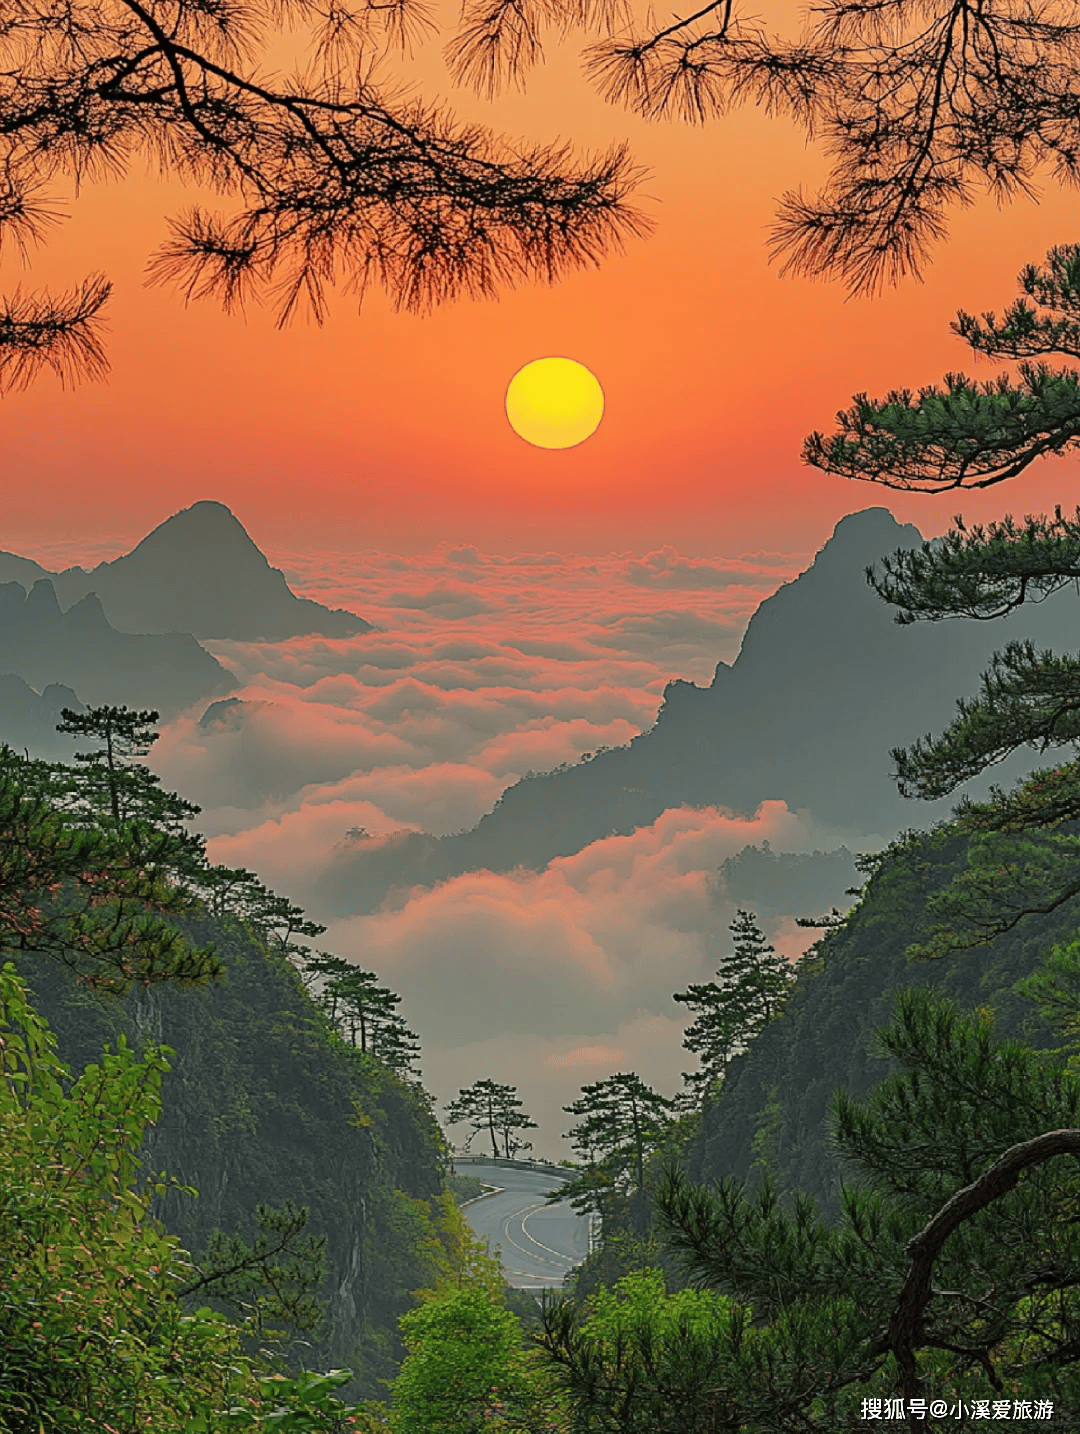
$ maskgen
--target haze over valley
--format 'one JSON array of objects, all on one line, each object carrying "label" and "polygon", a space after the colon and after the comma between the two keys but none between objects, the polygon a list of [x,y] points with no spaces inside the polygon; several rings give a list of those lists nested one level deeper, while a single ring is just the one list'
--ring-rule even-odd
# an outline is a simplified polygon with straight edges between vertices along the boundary
[{"label": "haze over valley", "polygon": [[[667,545],[647,553],[494,555],[461,543],[420,555],[259,552],[227,508],[207,501],[164,523],[131,557],[62,547],[0,556],[4,624],[0,657],[0,737],[51,757],[72,750],[53,730],[60,706],[112,702],[159,707],[165,721],[150,761],[164,783],[197,803],[213,861],[249,868],[330,928],[318,944],[372,971],[403,997],[402,1013],[421,1038],[423,1081],[442,1102],[483,1076],[515,1084],[539,1125],[536,1152],[561,1159],[567,1105],[583,1083],[626,1069],[670,1094],[690,1059],[680,1045],[685,1015],[670,993],[711,977],[737,906],[754,910],[779,951],[795,958],[813,937],[795,919],[828,911],[858,879],[851,856],[947,812],[949,804],[904,804],[890,778],[889,748],[941,727],[1011,626],[950,623],[901,628],[864,582],[865,565],[920,538],[881,507],[845,517],[820,554],[766,552],[689,560]],[[1066,593],[1025,615],[1022,630],[1045,644],[1067,645],[1076,599]]]}]

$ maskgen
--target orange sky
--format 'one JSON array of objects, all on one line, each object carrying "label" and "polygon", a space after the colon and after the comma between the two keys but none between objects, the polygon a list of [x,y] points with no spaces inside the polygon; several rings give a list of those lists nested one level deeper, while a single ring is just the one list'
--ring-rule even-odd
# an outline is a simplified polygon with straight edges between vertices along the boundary
[{"label": "orange sky", "polygon": [[[983,496],[905,497],[804,469],[798,457],[803,435],[830,422],[854,392],[936,381],[951,367],[989,376],[999,367],[976,359],[947,330],[956,308],[1001,307],[1014,296],[1016,272],[1054,244],[1076,239],[1076,198],[1048,184],[1041,204],[1021,201],[1000,211],[991,199],[953,216],[951,242],[938,249],[924,285],[910,282],[878,299],[847,302],[839,285],[780,278],[763,245],[777,196],[800,182],[812,190],[824,172],[822,157],[791,125],[745,109],[696,132],[678,123],[650,125],[596,98],[579,72],[572,38],[520,94],[488,104],[450,86],[435,43],[394,71],[452,99],[458,113],[527,139],[569,139],[594,150],[624,137],[653,175],[646,187],[658,225],[653,237],[551,289],[537,286],[507,293],[497,302],[458,302],[424,318],[398,315],[374,292],[358,317],[354,299],[339,297],[324,329],[301,320],[280,333],[267,311],[226,318],[211,301],[185,307],[176,292],[142,287],[143,264],[166,233],[164,220],[196,197],[179,186],[142,178],[140,162],[126,182],[88,186],[27,275],[9,252],[0,266],[2,284],[65,286],[98,269],[112,276],[109,381],[64,392],[50,375],[0,403],[0,547],[17,551],[51,539],[115,537],[134,541],[174,510],[206,496],[229,503],[261,545],[426,550],[439,541],[472,541],[499,551],[547,548],[593,552],[673,544],[688,554],[815,549],[843,512],[881,502],[929,532],[940,531],[959,507],[970,517],[1041,508],[1080,497],[1073,460],[1054,461]],[[533,449],[511,431],[502,408],[506,384],[522,363],[553,353],[587,363],[606,389],[606,418],[592,440],[565,452]]]}]

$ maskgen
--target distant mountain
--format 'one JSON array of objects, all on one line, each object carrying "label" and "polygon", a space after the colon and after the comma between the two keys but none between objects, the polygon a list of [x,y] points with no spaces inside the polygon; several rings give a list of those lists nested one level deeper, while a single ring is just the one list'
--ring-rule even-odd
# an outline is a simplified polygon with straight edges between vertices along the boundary
[{"label": "distant mountain", "polygon": [[[90,594],[63,612],[50,579],[39,579],[28,594],[18,582],[0,583],[0,674],[14,675],[40,693],[57,682],[75,690],[87,705],[124,704],[137,708],[156,708],[166,719],[204,697],[227,693],[238,685],[229,672],[189,634],[139,635],[116,631],[108,622],[98,597]],[[9,700],[18,705],[18,689],[12,686]],[[7,736],[0,713],[0,739]]]},{"label": "distant mountain", "polygon": [[[923,540],[915,527],[899,525],[888,511],[877,507],[844,517],[809,569],[763,602],[754,614],[734,664],[720,663],[708,688],[680,680],[668,684],[655,727],[625,746],[553,773],[522,779],[505,792],[494,810],[469,832],[441,838],[415,833],[343,842],[314,894],[324,915],[371,911],[392,891],[442,880],[469,870],[540,869],[556,856],[573,854],[595,840],[651,823],[666,809],[683,805],[719,805],[750,815],[766,799],[783,799],[792,810],[805,809],[843,839],[887,838],[906,826],[924,825],[949,811],[951,802],[913,803],[900,798],[891,777],[890,751],[948,723],[958,696],[972,693],[991,653],[1009,638],[1030,635],[1046,645],[1075,648],[1076,596],[1066,593],[1000,623],[948,622],[901,627],[865,582],[865,568],[899,548],[912,548]],[[1031,767],[1036,758],[1028,753],[997,769],[998,781]]]},{"label": "distant mountain", "polygon": [[80,713],[86,708],[71,688],[60,684],[50,684],[39,694],[23,678],[11,673],[0,673],[0,740],[18,751],[27,750],[32,756],[50,759],[69,758],[74,750],[73,737],[55,732],[63,707]]},{"label": "distant mountain", "polygon": [[15,581],[28,588],[41,578],[51,579],[61,606],[68,607],[94,592],[110,624],[121,632],[142,634],[193,633],[197,638],[273,641],[310,634],[341,638],[372,630],[372,625],[354,614],[294,596],[281,571],[273,568],[226,505],[213,501],[201,501],[165,520],[128,554],[87,571],[78,566],[52,574],[31,560],[0,552],[0,583]]}]

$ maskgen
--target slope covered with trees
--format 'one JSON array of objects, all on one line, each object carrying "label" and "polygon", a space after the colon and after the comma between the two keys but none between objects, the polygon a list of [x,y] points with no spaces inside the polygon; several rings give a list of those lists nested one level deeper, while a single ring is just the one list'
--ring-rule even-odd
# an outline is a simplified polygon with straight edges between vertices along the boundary
[{"label": "slope covered with trees", "polygon": [[[448,1261],[443,1148],[438,1128],[420,1092],[378,1061],[346,1046],[305,992],[289,962],[250,933],[206,919],[188,925],[193,940],[212,942],[226,969],[222,983],[190,991],[164,990],[154,992],[153,1034],[175,1052],[161,1086],[163,1113],[138,1150],[148,1169],[163,1170],[199,1192],[195,1199],[170,1186],[151,1209],[197,1258],[206,1250],[216,1230],[252,1237],[257,1205],[292,1203],[309,1209],[308,1234],[326,1238],[327,1274],[317,1294],[329,1313],[328,1327],[303,1352],[309,1365],[355,1368],[363,1394],[378,1395],[377,1379],[392,1373],[401,1352],[396,1319],[413,1305],[412,1291],[431,1283]],[[144,1020],[137,994],[123,1000],[81,992],[68,972],[24,957],[18,963],[37,1005],[57,1035],[61,1055],[77,1074],[122,1033],[137,1045]]]},{"label": "slope covered with trees", "polygon": [[[385,1058],[348,1040],[323,992],[313,998],[304,981],[330,959],[303,944],[323,929],[244,870],[214,867],[186,824],[198,809],[166,790],[138,760],[153,745],[156,714],[119,708],[63,713],[63,727],[92,745],[69,766],[33,761],[0,747],[0,948],[31,993],[24,1029],[47,1019],[58,1041],[61,1087],[95,1081],[105,1048],[130,1052],[154,1077],[156,1114],[148,1106],[119,1139],[117,1158],[144,1217],[187,1251],[179,1295],[241,1323],[248,1343],[272,1342],[290,1370],[344,1365],[353,1371],[346,1394],[376,1395],[403,1353],[396,1319],[415,1303],[414,1293],[459,1268],[465,1231],[444,1183],[445,1145],[425,1094],[396,1043]],[[374,993],[393,1014],[394,994],[374,987]]]},{"label": "slope covered with trees", "polygon": [[688,1153],[688,1172],[698,1180],[730,1175],[760,1177],[760,1153],[764,1147],[779,1186],[812,1194],[829,1214],[837,1214],[842,1166],[828,1139],[826,1116],[833,1090],[844,1087],[856,1099],[865,1096],[896,1067],[875,1052],[874,1031],[892,1017],[898,987],[923,986],[954,998],[965,1008],[984,1006],[996,1009],[999,1034],[1026,1037],[1040,1047],[1061,1044],[1030,1002],[1012,988],[1036,969],[1044,952],[1074,932],[1080,912],[1075,904],[1047,916],[1034,916],[985,946],[923,963],[906,955],[926,926],[925,914],[930,900],[966,869],[970,841],[958,832],[945,830],[935,834],[916,834],[897,843],[874,864],[861,900],[840,928],[828,932],[797,978],[780,1013],[756,1036],[747,1052],[732,1059],[719,1094],[703,1106],[700,1130]]}]

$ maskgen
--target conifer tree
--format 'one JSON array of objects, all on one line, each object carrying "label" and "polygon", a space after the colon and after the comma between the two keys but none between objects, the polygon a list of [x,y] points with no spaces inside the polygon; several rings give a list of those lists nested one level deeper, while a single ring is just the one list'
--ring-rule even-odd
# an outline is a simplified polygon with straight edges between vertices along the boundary
[{"label": "conifer tree", "polygon": [[[655,1198],[658,1214],[693,1283],[730,1298],[732,1318],[710,1349],[709,1399],[701,1404],[693,1329],[683,1328],[659,1360],[658,1331],[642,1331],[643,1353],[635,1358],[614,1342],[599,1350],[584,1335],[579,1310],[569,1301],[547,1307],[544,1344],[562,1374],[572,1407],[571,1427],[634,1434],[661,1427],[701,1434],[859,1434],[877,1417],[923,1430],[932,1400],[935,1418],[957,1420],[956,1405],[1009,1419],[1011,1428],[1072,1427],[1080,1411],[1080,1227],[1077,1223],[1080,1085],[1060,1056],[996,1037],[989,1012],[966,1013],[922,987],[898,991],[894,1019],[879,1032],[878,1052],[899,1070],[862,1102],[837,1092],[829,1116],[833,1141],[859,1180],[843,1186],[841,1223],[825,1224],[809,1196],[781,1203],[767,1174],[752,1197],[741,1180],[728,1176],[709,1188],[694,1186],[679,1165],[669,1165]],[[1037,993],[1072,1013],[1080,1008],[1080,963],[1074,953],[1053,966]]]},{"label": "conifer tree", "polygon": [[618,1193],[629,1197],[636,1217],[642,1222],[646,1165],[649,1155],[659,1147],[671,1122],[676,1102],[657,1093],[632,1072],[623,1072],[582,1087],[581,1098],[563,1109],[580,1120],[566,1135],[584,1165],[584,1170],[551,1195],[550,1200],[567,1200],[581,1213],[592,1211],[606,1215],[612,1194]]},{"label": "conifer tree", "polygon": [[766,940],[752,913],[739,909],[729,928],[735,945],[732,952],[721,959],[715,982],[691,984],[685,992],[675,993],[672,999],[688,1006],[696,1018],[683,1034],[683,1046],[701,1059],[700,1071],[683,1076],[689,1087],[701,1094],[721,1080],[731,1059],[775,1017],[792,980],[792,968]]},{"label": "conifer tree", "polygon": [[[522,278],[547,280],[591,263],[648,226],[627,200],[640,179],[623,146],[594,158],[575,159],[566,147],[508,142],[483,126],[456,122],[444,106],[395,95],[376,75],[377,63],[433,25],[432,17],[418,0],[356,5],[288,0],[282,5],[216,0],[211,23],[200,0],[179,0],[167,20],[132,0],[104,0],[77,13],[26,0],[0,30],[0,238],[26,251],[59,216],[50,188],[107,172],[122,174],[135,156],[154,161],[164,174],[226,196],[231,212],[219,215],[197,204],[170,222],[170,236],[150,263],[151,281],[176,283],[188,300],[214,296],[230,311],[256,296],[272,299],[282,325],[304,304],[320,323],[326,315],[326,289],[342,278],[357,294],[377,283],[403,308],[419,312],[458,295],[490,295]],[[107,372],[100,327],[112,284],[93,274],[62,296],[17,291],[0,301],[0,390],[26,384],[46,364],[65,381]],[[275,78],[266,51],[279,34],[303,28],[310,32],[309,53],[291,78]]]},{"label": "conifer tree", "polygon": [[919,272],[933,245],[945,238],[949,208],[971,203],[979,188],[1000,198],[1032,191],[1039,170],[1068,185],[1080,178],[1080,129],[1074,100],[1080,63],[1080,22],[1071,6],[1043,9],[1015,0],[974,7],[949,0],[929,0],[915,13],[907,0],[830,0],[809,9],[800,34],[771,34],[736,0],[711,0],[682,14],[653,16],[601,0],[517,0],[511,5],[469,0],[447,53],[457,78],[488,95],[517,82],[543,57],[543,29],[602,31],[585,52],[585,68],[603,97],[652,119],[678,118],[696,125],[721,120],[734,107],[749,100],[769,114],[786,114],[813,139],[824,138],[832,166],[822,190],[809,196],[801,188],[784,193],[769,240],[788,270],[814,277],[840,277],[857,294]]},{"label": "conifer tree", "polygon": [[[531,1149],[531,1143],[519,1140],[516,1133],[521,1130],[538,1128],[536,1122],[522,1112],[523,1103],[517,1096],[517,1088],[485,1079],[475,1082],[470,1088],[459,1090],[459,1097],[447,1105],[446,1112],[448,1124],[470,1123],[473,1131],[466,1146],[478,1132],[486,1131],[491,1139],[493,1155],[497,1158],[502,1154],[508,1159],[521,1150]],[[499,1145],[500,1137],[503,1143],[501,1152]]]},{"label": "conifer tree", "polygon": [[[1070,366],[1053,367],[1045,360],[1054,354],[1074,359],[1080,350],[1080,245],[1053,247],[1043,266],[1028,265],[1019,276],[1022,295],[1001,316],[960,313],[951,328],[979,354],[1019,361],[1019,382],[1005,376],[980,384],[961,373],[946,374],[944,386],[895,391],[876,401],[858,394],[853,407],[838,414],[839,431],[827,438],[816,432],[807,439],[803,458],[826,471],[906,490],[932,492],[992,486],[1018,474],[1042,456],[1066,454],[1080,445],[1080,373]],[[956,828],[970,837],[968,870],[930,902],[917,954],[931,959],[987,941],[1034,912],[1051,912],[1080,894],[1080,840],[1067,825],[1080,817],[1080,762],[1068,755],[1007,792],[995,787],[983,802],[960,800]],[[941,541],[897,552],[867,578],[903,624],[959,618],[990,620],[1051,596],[1080,579],[1080,509],[1070,518],[1058,507],[1054,515],[966,526],[961,517]],[[1080,741],[1080,657],[1041,651],[1031,641],[1011,641],[994,656],[977,695],[958,700],[956,717],[944,731],[893,751],[900,792],[924,800],[943,797],[1027,745],[1040,753]]]},{"label": "conifer tree", "polygon": [[362,970],[344,959],[325,952],[303,956],[302,977],[306,980],[322,976],[323,984],[317,998],[332,1022],[347,1038],[352,1046],[376,1057],[386,1065],[404,1075],[416,1076],[415,1063],[420,1053],[420,1042],[396,1010],[402,998],[387,987],[379,985],[376,973]]},{"label": "conifer tree", "polygon": [[198,814],[201,808],[160,789],[160,779],[137,760],[147,755],[159,737],[154,725],[159,721],[159,712],[105,705],[78,713],[64,707],[56,731],[102,744],[93,751],[77,751],[72,758],[82,777],[72,783],[71,794],[78,809],[85,810],[97,819],[107,815],[115,822],[141,819],[174,832],[181,829],[179,824]]},{"label": "conifer tree", "polygon": [[83,982],[103,990],[127,991],[134,981],[146,986],[162,980],[195,985],[218,977],[223,969],[211,946],[199,946],[180,931],[177,919],[198,909],[198,899],[175,878],[177,865],[190,855],[186,839],[139,823],[87,822],[85,814],[68,809],[70,770],[27,758],[0,746],[0,950],[29,952],[69,966]]}]

